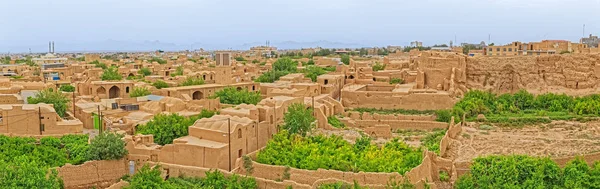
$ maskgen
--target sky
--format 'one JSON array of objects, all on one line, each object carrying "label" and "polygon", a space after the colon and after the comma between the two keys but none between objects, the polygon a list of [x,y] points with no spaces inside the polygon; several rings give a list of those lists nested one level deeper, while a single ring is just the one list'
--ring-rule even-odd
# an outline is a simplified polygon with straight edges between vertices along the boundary
[{"label": "sky", "polygon": [[600,0],[390,0],[92,0],[0,0],[0,53],[11,52],[26,52],[30,48],[35,52],[46,52],[48,41],[55,41],[56,51],[113,50],[124,49],[133,50],[147,46],[153,48],[195,48],[220,49],[244,47],[263,43],[268,40],[275,45],[291,41],[307,43],[303,45],[323,44],[319,41],[335,42],[339,45],[360,46],[383,46],[392,45],[407,46],[412,41],[422,41],[426,45],[448,43],[456,38],[458,42],[478,43],[491,37],[491,43],[504,44],[514,41],[539,41],[543,39],[563,39],[577,42],[583,36],[583,25],[586,24],[585,35],[600,35]]}]

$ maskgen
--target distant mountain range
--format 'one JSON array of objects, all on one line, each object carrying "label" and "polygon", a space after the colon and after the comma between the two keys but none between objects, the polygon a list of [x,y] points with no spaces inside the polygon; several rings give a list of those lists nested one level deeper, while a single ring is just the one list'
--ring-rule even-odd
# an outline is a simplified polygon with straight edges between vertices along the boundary
[{"label": "distant mountain range", "polygon": [[[55,52],[97,52],[134,51],[152,51],[160,49],[166,51],[174,51],[196,49],[202,48],[206,50],[223,50],[227,49],[238,50],[246,50],[254,46],[266,45],[264,42],[258,42],[246,43],[239,45],[213,44],[205,43],[179,44],[167,42],[162,42],[157,40],[153,41],[143,41],[139,42],[112,40],[109,39],[104,41],[85,43],[63,43],[59,41],[55,41]],[[280,49],[295,49],[316,47],[331,48],[356,48],[367,47],[363,44],[335,42],[323,40],[318,41],[308,42],[287,41],[275,42],[270,42],[270,46],[274,46]],[[24,53],[29,52],[30,47],[32,52],[48,52],[48,47],[47,43],[40,44],[29,46],[22,45],[18,46],[14,46],[0,45],[0,49],[4,49],[0,54],[8,52],[15,53]]]}]

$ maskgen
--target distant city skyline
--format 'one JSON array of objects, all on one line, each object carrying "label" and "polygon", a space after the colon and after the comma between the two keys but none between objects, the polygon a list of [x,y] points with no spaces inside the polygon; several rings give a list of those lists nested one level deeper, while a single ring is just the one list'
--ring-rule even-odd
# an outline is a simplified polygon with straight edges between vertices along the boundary
[{"label": "distant city skyline", "polygon": [[[75,51],[143,51],[159,49],[169,50],[246,48],[250,45],[261,45],[268,39],[273,46],[310,47],[344,47],[339,45],[348,45],[353,48],[379,46],[408,46],[412,40],[422,41],[424,45],[447,44],[457,38],[454,44],[488,42],[488,34],[494,44],[505,44],[514,41],[528,42],[549,39],[562,39],[577,42],[583,36],[600,34],[600,24],[597,20],[600,16],[600,0],[459,0],[453,1],[431,0],[410,1],[378,0],[363,1],[357,0],[286,0],[257,0],[253,1],[231,0],[224,1],[192,0],[173,0],[169,1],[147,0],[104,0],[92,1],[58,0],[53,1],[23,0],[18,1],[0,0],[0,24],[4,26],[0,33],[0,53],[15,52],[46,52],[48,41],[56,41],[56,52]],[[586,24],[585,35],[583,29]]]}]

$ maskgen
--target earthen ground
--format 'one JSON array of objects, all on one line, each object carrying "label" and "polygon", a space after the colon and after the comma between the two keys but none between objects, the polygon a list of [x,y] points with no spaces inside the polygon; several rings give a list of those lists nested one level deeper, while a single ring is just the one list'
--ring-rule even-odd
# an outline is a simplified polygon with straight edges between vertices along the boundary
[{"label": "earthen ground", "polygon": [[488,130],[477,123],[470,123],[466,125],[459,137],[459,140],[450,145],[450,155],[448,158],[460,161],[469,161],[480,156],[497,155],[522,154],[540,157],[561,157],[581,155],[600,151],[600,121],[589,122],[585,123],[560,121],[554,121],[552,123],[521,128],[504,128],[494,127]]}]

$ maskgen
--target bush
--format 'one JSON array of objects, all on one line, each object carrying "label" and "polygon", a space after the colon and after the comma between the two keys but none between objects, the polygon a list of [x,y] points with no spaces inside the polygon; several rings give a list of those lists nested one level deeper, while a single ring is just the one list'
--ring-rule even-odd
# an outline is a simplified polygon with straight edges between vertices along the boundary
[{"label": "bush", "polygon": [[247,61],[242,57],[235,57],[234,59],[237,61]]},{"label": "bush", "polygon": [[42,103],[51,104],[53,105],[56,112],[60,117],[66,117],[67,103],[71,102],[68,98],[61,93],[57,91],[53,91],[52,89],[46,89],[39,92],[33,97],[28,97],[27,102],[28,100],[28,104],[35,104]]},{"label": "bush", "polygon": [[363,187],[359,185],[357,181],[353,181],[355,182],[352,184],[348,184],[344,182],[339,182],[333,183],[323,184],[318,187],[318,189],[368,189],[368,187]]},{"label": "bush", "polygon": [[390,79],[389,83],[392,84],[403,84],[404,82],[402,79],[398,78],[394,78]]},{"label": "bush", "polygon": [[349,55],[344,54],[342,55],[341,56],[341,62],[345,64],[345,65],[349,65],[350,61],[350,59]]},{"label": "bush", "polygon": [[357,111],[361,113],[366,112],[368,112],[372,114],[374,113],[383,114],[396,114],[415,115],[430,115],[435,113],[437,111],[431,110],[416,110],[396,109],[384,109],[366,108],[355,108],[351,110]]},{"label": "bush", "polygon": [[122,75],[120,75],[115,67],[110,67],[106,69],[105,69],[101,76],[101,79],[104,81],[121,80],[122,80]]},{"label": "bush", "polygon": [[214,96],[211,97],[214,98],[219,98],[221,103],[228,104],[238,105],[241,104],[252,104],[256,105],[261,99],[260,93],[258,92],[252,92],[247,89],[243,89],[239,90],[233,87],[229,87],[222,90],[216,92]]},{"label": "bush", "polygon": [[287,111],[284,116],[284,124],[282,128],[289,131],[289,133],[294,134],[298,134],[306,137],[306,133],[311,130],[313,126],[313,122],[316,120],[313,115],[313,111],[312,108],[306,108],[304,104],[300,103],[296,103],[289,106]]},{"label": "bush", "polygon": [[256,82],[265,83],[273,83],[274,81],[279,80],[279,78],[288,74],[288,72],[282,71],[278,71],[272,70],[264,73],[255,80]]},{"label": "bush", "polygon": [[147,88],[143,87],[134,87],[130,94],[130,97],[138,97],[150,95],[151,93]]},{"label": "bush", "polygon": [[143,76],[148,76],[152,74],[152,72],[149,68],[145,67],[143,68],[142,68],[138,71],[138,75],[139,74]]},{"label": "bush", "polygon": [[386,66],[385,64],[381,64],[377,62],[378,63],[376,63],[372,66],[372,70],[375,71],[377,71],[384,70]]},{"label": "bush", "polygon": [[[436,117],[436,121],[440,122],[444,122],[449,123],[451,120],[453,115],[452,114],[451,110],[437,110],[435,113]],[[457,119],[458,121],[458,118],[454,118]]]},{"label": "bush", "polygon": [[302,71],[304,72],[304,76],[311,79],[314,83],[315,82],[317,81],[317,77],[326,73],[327,73],[327,71],[320,67],[316,66],[308,66]]},{"label": "bush", "polygon": [[274,62],[273,65],[273,70],[277,71],[281,71],[285,72],[294,73],[297,71],[298,62],[291,59],[287,57],[283,58],[281,58]]},{"label": "bush", "polygon": [[148,61],[151,62],[157,62],[159,64],[166,64],[167,62],[167,61],[162,59],[162,58],[157,57],[153,57]]},{"label": "bush", "polygon": [[434,131],[428,134],[423,138],[421,140],[421,145],[425,147],[427,150],[435,152],[437,154],[441,153],[440,152],[440,143],[442,139],[446,132],[445,128],[444,130],[440,130]]},{"label": "bush", "polygon": [[329,116],[328,119],[328,123],[334,127],[339,128],[344,128],[346,127],[344,123],[343,123],[335,116]]},{"label": "bush", "polygon": [[537,158],[520,155],[513,155],[509,156],[492,156],[476,158],[470,168],[470,174],[463,175],[456,181],[455,188],[459,189],[468,188],[598,188],[600,168],[600,162],[596,162],[593,167],[589,167],[584,160],[578,158],[569,162],[562,170],[555,162],[548,158]]},{"label": "bush", "polygon": [[256,162],[265,164],[287,166],[302,169],[315,170],[320,168],[344,171],[385,172],[397,172],[403,174],[413,168],[421,164],[422,156],[422,150],[413,148],[403,142],[396,139],[391,140],[382,147],[370,143],[369,138],[358,138],[356,144],[351,144],[339,136],[322,136],[322,135],[303,137],[294,134],[290,134],[285,130],[283,130],[276,134],[263,150],[258,153]]},{"label": "bush", "polygon": [[59,89],[60,91],[67,92],[73,92],[75,91],[75,87],[71,85],[61,85]]},{"label": "bush", "polygon": [[168,88],[169,86],[166,82],[162,80],[159,80],[155,82],[151,85],[153,86],[157,88],[157,89]]},{"label": "bush", "polygon": [[188,77],[187,79],[182,82],[182,83],[178,85],[181,86],[189,86],[198,85],[202,85],[204,84],[204,80],[201,78]]},{"label": "bush", "polygon": [[124,188],[126,189],[151,188],[181,189],[188,188],[200,188],[229,189],[257,189],[258,186],[254,178],[248,177],[241,177],[235,174],[229,177],[225,177],[220,171],[216,170],[206,172],[206,177],[202,178],[196,177],[187,177],[183,176],[179,177],[173,177],[169,178],[165,181],[162,179],[160,170],[157,168],[151,169],[148,165],[144,165],[137,174],[134,175],[131,179],[130,185]]},{"label": "bush", "polygon": [[87,155],[89,160],[115,160],[123,158],[129,152],[125,148],[125,142],[121,138],[124,136],[119,134],[108,132],[103,132],[94,138],[90,143]]},{"label": "bush", "polygon": [[143,125],[138,125],[136,133],[145,134],[152,134],[156,143],[160,145],[171,144],[174,139],[188,135],[188,127],[194,124],[195,121],[202,118],[211,117],[216,113],[214,111],[203,110],[199,115],[186,118],[175,113],[170,115],[164,114],[159,114],[154,116],[150,121]]},{"label": "bush", "polygon": [[50,168],[62,166],[67,163],[76,164],[80,164],[87,161],[86,156],[88,145],[87,143],[88,135],[66,135],[60,138],[50,137],[42,137],[38,142],[35,138],[17,137],[11,137],[0,135],[0,166],[0,188],[63,188],[62,180],[58,176],[56,170],[50,170]]}]

